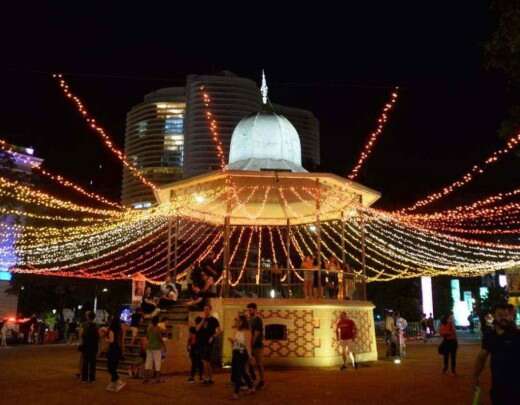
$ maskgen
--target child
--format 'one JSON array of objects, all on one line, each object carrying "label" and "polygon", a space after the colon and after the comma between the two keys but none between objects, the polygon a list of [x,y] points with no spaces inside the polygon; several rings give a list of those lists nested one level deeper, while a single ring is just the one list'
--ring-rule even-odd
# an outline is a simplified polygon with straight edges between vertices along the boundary
[{"label": "child", "polygon": [[196,327],[202,320],[201,316],[196,317],[194,326],[190,327],[189,331],[189,335],[187,345],[187,350],[189,354],[191,362],[191,372],[187,382],[194,383],[195,381],[194,377],[197,372],[199,373],[199,380],[202,381],[203,375],[203,367],[201,355],[201,349],[197,337],[197,332]]},{"label": "child", "polygon": [[145,370],[145,376],[144,383],[148,383],[151,376],[154,376],[156,382],[162,382],[160,375],[162,357],[162,353],[164,349],[164,344],[162,340],[162,330],[159,326],[159,318],[156,316],[152,318],[152,322],[147,331],[147,339],[148,343],[146,351]]}]

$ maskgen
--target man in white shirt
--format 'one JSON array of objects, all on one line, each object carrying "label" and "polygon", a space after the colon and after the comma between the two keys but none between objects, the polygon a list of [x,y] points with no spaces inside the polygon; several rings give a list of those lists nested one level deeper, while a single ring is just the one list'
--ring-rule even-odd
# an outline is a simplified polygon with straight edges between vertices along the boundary
[{"label": "man in white shirt", "polygon": [[395,312],[395,324],[397,333],[398,343],[399,354],[404,357],[406,353],[405,332],[406,330],[408,325],[407,320],[402,317],[401,317],[399,312]]}]

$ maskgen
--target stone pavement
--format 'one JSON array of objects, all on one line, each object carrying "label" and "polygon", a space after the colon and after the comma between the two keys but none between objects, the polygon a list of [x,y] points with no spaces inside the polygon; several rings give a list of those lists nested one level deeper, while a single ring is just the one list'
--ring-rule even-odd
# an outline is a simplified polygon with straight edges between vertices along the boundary
[{"label": "stone pavement", "polygon": [[[471,372],[474,360],[479,347],[478,341],[463,339],[459,347],[459,376],[441,375],[441,358],[437,353],[436,342],[425,344],[421,342],[409,343],[407,358],[399,365],[384,360],[341,373],[338,369],[310,369],[268,370],[267,375],[267,386],[252,396],[238,400],[250,404],[375,404],[466,405],[471,403]],[[228,383],[230,375],[225,371],[215,376],[216,384],[210,387],[187,384],[185,375],[170,376],[164,384],[143,385],[141,380],[128,380],[127,386],[120,393],[106,392],[104,388],[108,382],[108,375],[105,371],[98,374],[98,381],[92,385],[79,384],[74,377],[79,355],[75,347],[62,345],[48,346],[22,346],[4,349],[0,349],[0,404],[64,404],[71,405],[90,404],[134,404],[145,405],[170,403],[195,405],[230,403],[231,387]],[[483,389],[484,404],[488,404],[489,370],[485,371]]]}]

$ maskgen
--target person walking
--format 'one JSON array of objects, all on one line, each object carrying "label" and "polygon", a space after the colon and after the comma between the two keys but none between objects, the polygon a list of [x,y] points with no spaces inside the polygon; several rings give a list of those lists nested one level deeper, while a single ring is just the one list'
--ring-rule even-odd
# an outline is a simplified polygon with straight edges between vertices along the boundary
[{"label": "person walking", "polygon": [[234,326],[236,330],[234,336],[228,339],[232,345],[232,364],[231,377],[234,387],[233,399],[239,399],[238,395],[241,387],[244,381],[248,388],[248,393],[253,393],[255,390],[253,386],[253,383],[245,367],[248,365],[250,356],[253,350],[252,345],[253,340],[251,334],[249,323],[245,315],[239,315],[239,317],[235,319],[235,324]]},{"label": "person walking", "polygon": [[111,322],[105,339],[109,345],[107,353],[107,359],[108,371],[111,376],[111,381],[106,388],[109,391],[118,392],[127,384],[120,379],[117,371],[122,354],[122,333],[121,322],[118,316],[115,316]]},{"label": "person walking", "polygon": [[260,389],[265,385],[264,378],[264,364],[263,355],[264,345],[263,341],[264,335],[264,331],[262,318],[258,315],[257,303],[251,303],[247,305],[247,309],[249,317],[249,322],[251,333],[252,345],[251,343],[252,351],[251,362],[252,376],[255,376],[255,368],[259,376],[259,381],[255,389]]},{"label": "person walking", "polygon": [[517,369],[520,362],[520,332],[517,328],[514,321],[514,308],[507,304],[497,305],[494,311],[495,326],[495,330],[489,332],[484,335],[482,341],[482,348],[477,357],[474,372],[474,383],[476,390],[480,389],[480,376],[485,366],[488,357],[491,357],[490,365],[492,378],[492,382],[490,394],[491,400],[493,405],[514,405],[518,404],[518,384]]},{"label": "person walking", "polygon": [[95,312],[88,311],[86,315],[87,320],[82,329],[81,342],[80,350],[82,355],[81,368],[81,380],[85,383],[92,383],[95,381],[96,373],[96,359],[99,347],[99,336],[98,329],[95,323]]},{"label": "person walking", "polygon": [[337,341],[341,350],[341,352],[343,363],[340,370],[346,370],[347,355],[349,356],[352,363],[353,368],[357,369],[357,365],[353,351],[351,349],[354,338],[355,339],[357,330],[354,321],[348,318],[346,312],[342,311],[339,319],[336,324],[335,328],[336,332]]},{"label": "person walking", "polygon": [[159,316],[154,316],[147,330],[147,338],[148,344],[146,349],[145,372],[145,378],[143,383],[148,383],[151,375],[155,380],[157,382],[161,382],[160,378],[161,362],[162,352],[164,345],[162,338],[162,333],[163,329],[159,326]]},{"label": "person walking", "polygon": [[199,333],[201,345],[201,355],[204,367],[204,379],[203,384],[210,385],[214,383],[212,379],[213,374],[212,365],[211,365],[215,339],[221,333],[219,321],[211,315],[212,308],[210,304],[205,304],[203,311],[203,317],[201,322],[196,327],[196,331]]},{"label": "person walking", "polygon": [[440,325],[439,333],[443,340],[440,346],[439,351],[443,356],[443,373],[446,374],[448,370],[448,364],[451,359],[451,369],[452,375],[456,375],[456,360],[458,344],[455,326],[453,316],[454,315],[450,314],[444,316],[441,321],[441,327]]}]

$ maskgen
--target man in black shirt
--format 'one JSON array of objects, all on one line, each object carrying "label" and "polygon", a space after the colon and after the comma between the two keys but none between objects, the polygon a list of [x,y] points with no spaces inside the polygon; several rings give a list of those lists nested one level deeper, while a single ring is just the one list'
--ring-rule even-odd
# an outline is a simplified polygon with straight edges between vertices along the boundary
[{"label": "man in black shirt", "polygon": [[99,336],[97,327],[94,321],[95,319],[95,314],[90,311],[87,314],[87,322],[83,325],[81,333],[82,333],[82,342],[80,348],[83,358],[82,363],[81,378],[83,382],[95,382],[96,364],[96,359],[98,351]]},{"label": "man in black shirt", "polygon": [[264,377],[263,354],[263,322],[258,314],[257,307],[256,303],[249,303],[247,307],[250,319],[250,326],[252,338],[252,351],[253,351],[251,359],[252,363],[252,371],[254,372],[255,365],[258,372],[260,380],[256,388],[259,389],[264,386]]},{"label": "man in black shirt", "polygon": [[201,355],[204,367],[204,371],[205,375],[203,384],[213,384],[212,375],[212,369],[211,362],[215,338],[220,334],[220,328],[219,321],[211,315],[211,305],[207,304],[204,307],[204,314],[201,322],[196,327],[197,334],[200,341]]},{"label": "man in black shirt", "polygon": [[482,342],[482,349],[477,358],[474,375],[475,381],[475,386],[479,387],[479,378],[482,371],[484,369],[487,358],[490,354],[491,360],[490,365],[492,377],[492,386],[490,394],[493,405],[509,405],[518,404],[517,389],[517,369],[520,362],[520,332],[516,327],[513,314],[514,308],[506,304],[502,304],[497,306],[494,312],[495,324],[495,330],[485,335]]}]

